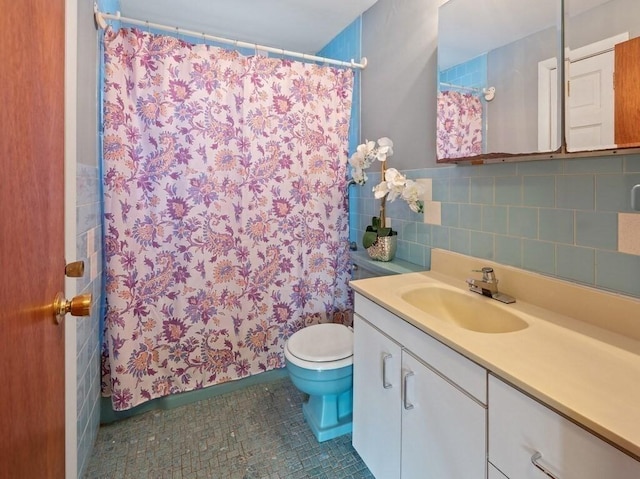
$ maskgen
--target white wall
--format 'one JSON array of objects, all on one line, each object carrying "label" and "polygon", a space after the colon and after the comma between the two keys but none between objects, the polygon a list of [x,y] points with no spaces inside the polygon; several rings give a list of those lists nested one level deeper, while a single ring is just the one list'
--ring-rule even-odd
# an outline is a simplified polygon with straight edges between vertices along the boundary
[{"label": "white wall", "polygon": [[437,10],[440,0],[380,0],[363,15],[363,56],[367,57],[369,64],[362,74],[362,140],[386,136],[394,140],[394,155],[390,161],[393,167],[400,169],[422,168],[436,165],[435,151],[437,68]]}]

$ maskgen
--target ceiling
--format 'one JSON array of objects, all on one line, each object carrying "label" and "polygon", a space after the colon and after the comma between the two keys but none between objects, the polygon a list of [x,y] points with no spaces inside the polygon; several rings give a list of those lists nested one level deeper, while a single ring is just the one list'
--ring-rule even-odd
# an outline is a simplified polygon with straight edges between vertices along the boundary
[{"label": "ceiling", "polygon": [[374,4],[378,0],[181,0],[120,0],[120,11],[122,16],[172,26],[227,38],[305,53],[315,54],[361,14]]}]

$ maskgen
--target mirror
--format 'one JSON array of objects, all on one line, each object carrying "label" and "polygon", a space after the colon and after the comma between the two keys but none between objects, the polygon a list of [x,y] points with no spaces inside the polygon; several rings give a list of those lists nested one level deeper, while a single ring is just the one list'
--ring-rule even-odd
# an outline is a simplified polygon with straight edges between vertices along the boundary
[{"label": "mirror", "polygon": [[[640,2],[635,0],[494,0],[443,0],[439,10],[438,57],[437,162],[448,162],[546,158],[592,155],[605,150],[613,154],[625,149],[640,148],[640,47]],[[564,55],[560,54],[559,14],[564,6]],[[566,87],[561,86],[559,65],[564,67]],[[561,114],[564,110],[565,131],[563,135]]]},{"label": "mirror", "polygon": [[561,46],[558,30],[561,0],[450,0],[439,7],[438,34],[438,89],[437,152],[438,162],[464,159],[520,156],[558,151],[562,145],[559,127],[560,100],[558,94],[558,60]]},{"label": "mirror", "polygon": [[572,152],[634,147],[640,147],[640,61],[640,2],[636,0],[565,0],[565,70],[568,83],[566,102],[566,129],[567,151]]}]

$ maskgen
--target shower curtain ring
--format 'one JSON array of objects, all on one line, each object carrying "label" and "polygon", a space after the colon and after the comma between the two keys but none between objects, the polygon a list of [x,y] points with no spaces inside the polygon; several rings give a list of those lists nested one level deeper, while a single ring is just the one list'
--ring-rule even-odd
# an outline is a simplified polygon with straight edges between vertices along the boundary
[{"label": "shower curtain ring", "polygon": [[145,21],[147,29],[147,33],[150,34],[150,27],[148,19],[147,21]]}]

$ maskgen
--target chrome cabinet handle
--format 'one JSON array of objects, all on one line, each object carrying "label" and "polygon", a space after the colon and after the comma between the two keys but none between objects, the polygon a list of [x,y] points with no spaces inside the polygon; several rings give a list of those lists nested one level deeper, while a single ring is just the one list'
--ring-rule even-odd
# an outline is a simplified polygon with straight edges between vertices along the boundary
[{"label": "chrome cabinet handle", "polygon": [[384,389],[388,389],[392,388],[392,384],[391,383],[387,381],[387,361],[392,358],[392,354],[385,354],[382,359],[382,377],[383,387]]},{"label": "chrome cabinet handle", "polygon": [[409,402],[408,399],[408,379],[413,376],[414,376],[414,372],[410,371],[404,375],[403,380],[403,405],[405,410],[410,410],[414,408],[414,405]]},{"label": "chrome cabinet handle", "polygon": [[544,473],[544,474],[553,479],[559,479],[558,477],[553,474],[546,468],[539,463],[539,461],[542,457],[542,454],[537,451],[532,455],[531,460],[532,464],[538,469]]}]

